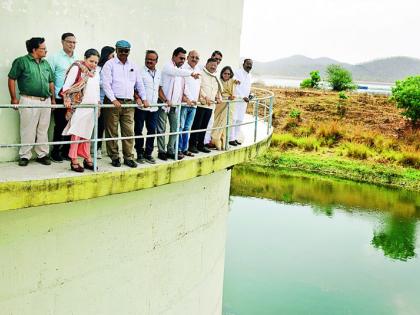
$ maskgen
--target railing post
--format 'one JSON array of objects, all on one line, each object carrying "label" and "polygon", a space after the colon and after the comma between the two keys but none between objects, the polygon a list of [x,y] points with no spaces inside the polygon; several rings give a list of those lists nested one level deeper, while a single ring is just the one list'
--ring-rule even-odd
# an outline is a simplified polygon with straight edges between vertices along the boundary
[{"label": "railing post", "polygon": [[[180,126],[180,118],[182,105],[180,104],[178,105],[177,106],[177,116],[176,131],[179,132]],[[176,134],[175,151],[175,159],[177,162],[178,158],[179,142],[179,137],[182,135],[180,134]]]},{"label": "railing post", "polygon": [[269,112],[267,131],[267,136],[269,133],[271,128],[272,120],[273,104],[274,96],[271,96],[270,99]]},{"label": "railing post", "polygon": [[254,143],[256,142],[257,138],[258,119],[258,114],[259,100],[257,99],[254,104],[254,113],[255,117],[254,134]]},{"label": "railing post", "polygon": [[227,113],[226,114],[227,119],[226,122],[226,128],[225,145],[225,150],[228,150],[229,148],[230,129],[230,103],[231,102],[227,101],[226,104]]},{"label": "railing post", "polygon": [[97,156],[98,138],[98,104],[95,104],[94,109],[94,143],[93,164],[94,172],[97,172]]}]

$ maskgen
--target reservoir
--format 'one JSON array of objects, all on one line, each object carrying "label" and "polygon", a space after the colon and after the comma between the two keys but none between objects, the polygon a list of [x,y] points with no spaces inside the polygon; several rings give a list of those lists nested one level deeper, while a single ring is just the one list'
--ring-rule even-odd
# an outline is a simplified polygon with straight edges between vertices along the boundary
[{"label": "reservoir", "polygon": [[420,261],[418,257],[420,249],[419,232],[420,194],[359,183],[321,178],[292,176],[287,173],[262,169],[248,170],[241,168],[233,173],[227,234],[225,266],[223,308],[223,315],[326,314],[380,314],[384,315],[403,314],[420,314]]}]

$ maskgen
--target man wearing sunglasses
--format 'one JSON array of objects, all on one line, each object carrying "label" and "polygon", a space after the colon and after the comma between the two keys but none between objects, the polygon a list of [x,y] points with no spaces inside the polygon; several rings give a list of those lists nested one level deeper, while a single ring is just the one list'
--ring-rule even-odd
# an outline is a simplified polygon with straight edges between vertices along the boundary
[{"label": "man wearing sunglasses", "polygon": [[[145,89],[140,72],[137,66],[128,60],[131,44],[127,41],[121,40],[116,43],[116,56],[106,62],[101,72],[103,87],[105,93],[104,104],[113,104],[114,107],[103,110],[105,124],[105,133],[107,138],[111,137],[113,138],[118,137],[118,125],[120,125],[121,133],[121,137],[130,137],[134,136],[134,119],[135,107],[122,107],[122,105],[137,103],[139,107],[143,106],[148,107],[149,103],[146,99],[146,94]],[[124,139],[122,143],[124,162],[128,167],[134,168],[138,165],[134,160],[133,147],[134,139]],[[118,141],[114,140],[106,141],[107,152],[111,160],[112,166],[117,167],[121,166],[119,155]]]}]

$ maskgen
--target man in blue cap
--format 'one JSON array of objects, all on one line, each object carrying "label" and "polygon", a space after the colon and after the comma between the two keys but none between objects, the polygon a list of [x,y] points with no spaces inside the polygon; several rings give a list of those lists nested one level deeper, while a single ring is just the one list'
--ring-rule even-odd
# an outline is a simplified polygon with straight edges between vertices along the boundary
[{"label": "man in blue cap", "polygon": [[[140,72],[137,66],[128,60],[131,47],[130,43],[124,40],[121,40],[116,43],[116,57],[113,58],[106,62],[101,72],[103,87],[105,94],[104,104],[113,104],[115,108],[111,108],[103,110],[105,126],[105,131],[106,137],[118,137],[118,124],[120,124],[121,136],[126,137],[134,136],[134,116],[135,108],[122,107],[122,104],[134,104],[134,101],[140,107],[148,107],[149,103],[146,99],[146,94],[145,89]],[[122,141],[124,164],[133,168],[138,167],[134,160],[133,147],[134,139],[127,139]],[[114,167],[121,167],[118,144],[116,140],[106,141],[107,152],[110,157]]]}]

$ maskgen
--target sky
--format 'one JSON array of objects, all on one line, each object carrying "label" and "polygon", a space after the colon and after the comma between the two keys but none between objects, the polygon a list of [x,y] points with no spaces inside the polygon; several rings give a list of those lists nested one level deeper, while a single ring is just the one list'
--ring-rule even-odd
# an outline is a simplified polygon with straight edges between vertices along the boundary
[{"label": "sky", "polygon": [[241,56],[252,58],[259,61],[269,61],[298,54],[313,58],[324,57],[329,57],[342,62],[357,63],[392,56],[407,56],[420,58],[420,0],[276,0],[244,0],[244,8],[241,41]]}]

